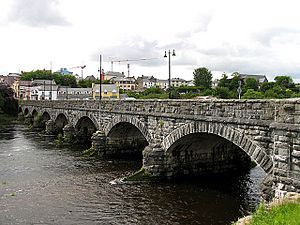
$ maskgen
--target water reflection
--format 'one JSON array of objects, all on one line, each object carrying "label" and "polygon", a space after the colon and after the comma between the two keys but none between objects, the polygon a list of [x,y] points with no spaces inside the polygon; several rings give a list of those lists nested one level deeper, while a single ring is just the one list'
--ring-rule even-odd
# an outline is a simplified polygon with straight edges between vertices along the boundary
[{"label": "water reflection", "polygon": [[24,125],[11,124],[0,131],[0,224],[146,224],[228,224],[233,220],[254,209],[258,202],[258,185],[265,173],[259,168],[253,169],[249,174],[242,176],[199,178],[188,180],[172,181],[156,183],[124,184],[110,184],[111,181],[129,174],[140,168],[142,160],[104,160],[82,157],[80,153],[82,149],[58,148],[53,144],[50,137],[41,136],[34,132],[30,132]]}]

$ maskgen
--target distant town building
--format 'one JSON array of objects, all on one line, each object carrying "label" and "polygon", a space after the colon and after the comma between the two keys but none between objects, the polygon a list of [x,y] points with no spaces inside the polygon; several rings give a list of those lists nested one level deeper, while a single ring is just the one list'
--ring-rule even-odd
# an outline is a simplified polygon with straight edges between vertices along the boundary
[{"label": "distant town building", "polygon": [[131,91],[136,89],[136,79],[133,77],[117,77],[115,78],[114,78],[109,79],[119,87],[119,89],[120,89],[128,91]]},{"label": "distant town building", "polygon": [[16,95],[17,93],[16,97],[19,99],[24,100],[30,100],[31,98],[31,82],[33,81],[26,81],[20,80],[18,83],[18,85]]},{"label": "distant town building", "polygon": [[58,73],[64,75],[73,75],[73,72],[67,70],[67,68],[60,68],[59,70],[54,73]]},{"label": "distant town building", "polygon": [[31,91],[30,100],[57,100],[57,96],[58,86],[54,80],[33,80],[31,83]]},{"label": "distant town building", "polygon": [[[118,99],[120,98],[119,93],[119,89],[117,85],[115,84],[102,84],[101,87],[101,95],[102,99]],[[100,84],[97,84],[93,83],[92,86],[93,99],[99,99],[100,95]]]},{"label": "distant town building", "polygon": [[113,78],[123,78],[125,77],[124,73],[110,71],[106,71],[108,72],[104,73],[104,80],[111,80]]},{"label": "distant town building", "polygon": [[62,86],[58,88],[57,99],[60,100],[66,99],[79,100],[91,100],[93,97],[93,92],[92,88],[73,88],[66,86]]},{"label": "distant town building", "polygon": [[94,75],[89,75],[91,76],[87,76],[84,80],[92,81],[96,81],[97,80]]},{"label": "distant town building", "polygon": [[253,79],[257,80],[258,83],[263,83],[268,82],[268,80],[266,76],[264,75],[255,75],[243,74],[239,74],[240,78],[244,80],[246,80],[248,78],[255,78]]},{"label": "distant town building", "polygon": [[156,83],[156,87],[166,90],[169,86],[169,80],[163,80],[157,79]]},{"label": "distant town building", "polygon": [[153,87],[156,87],[157,79],[152,76],[146,76],[142,75],[141,77],[138,77],[136,81],[137,89],[141,90]]},{"label": "distant town building", "polygon": [[171,86],[175,87],[184,86],[188,86],[189,82],[190,81],[187,81],[181,78],[172,78],[171,81]]}]

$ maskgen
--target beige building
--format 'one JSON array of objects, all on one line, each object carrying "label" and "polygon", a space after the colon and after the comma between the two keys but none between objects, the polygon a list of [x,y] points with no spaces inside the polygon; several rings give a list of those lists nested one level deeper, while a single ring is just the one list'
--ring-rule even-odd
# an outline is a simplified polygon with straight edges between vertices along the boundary
[{"label": "beige building", "polygon": [[[102,99],[118,99],[120,98],[119,91],[119,87],[115,84],[102,84],[101,87],[101,95]],[[97,84],[93,83],[92,86],[93,99],[99,99],[100,88],[100,84]]]},{"label": "beige building", "polygon": [[111,81],[116,84],[119,88],[120,89],[126,90],[127,91],[131,91],[136,89],[136,79],[133,77],[119,77],[115,78],[112,78]]}]

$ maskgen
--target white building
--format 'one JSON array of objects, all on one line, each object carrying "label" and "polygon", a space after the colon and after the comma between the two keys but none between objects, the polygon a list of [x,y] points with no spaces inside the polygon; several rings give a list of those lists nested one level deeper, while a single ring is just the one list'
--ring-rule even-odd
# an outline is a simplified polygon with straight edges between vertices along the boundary
[{"label": "white building", "polygon": [[31,82],[30,91],[30,99],[33,100],[57,100],[57,95],[58,87],[55,82],[54,80],[34,80]]}]

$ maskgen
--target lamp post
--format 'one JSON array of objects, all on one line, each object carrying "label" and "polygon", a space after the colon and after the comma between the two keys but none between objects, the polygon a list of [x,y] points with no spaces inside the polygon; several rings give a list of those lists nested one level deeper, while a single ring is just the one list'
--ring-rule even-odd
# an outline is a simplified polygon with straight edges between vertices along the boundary
[{"label": "lamp post", "polygon": [[100,77],[99,81],[100,79],[99,94],[99,101],[101,101],[102,97],[102,92],[101,94],[102,90],[102,56],[101,53],[99,59],[100,63],[99,72],[100,74],[99,79]]},{"label": "lamp post", "polygon": [[[168,57],[167,55],[167,51],[165,51],[165,53],[164,57],[167,58],[167,57],[169,58],[168,62],[169,74],[169,81],[168,79],[169,83],[169,98],[171,98],[171,50],[168,50]],[[176,56],[175,51],[175,49],[173,49],[172,54],[172,56]]]}]

